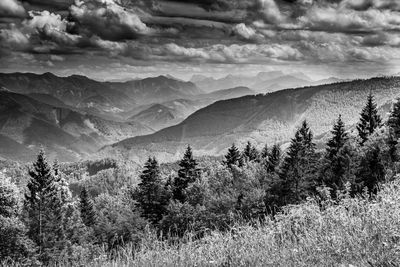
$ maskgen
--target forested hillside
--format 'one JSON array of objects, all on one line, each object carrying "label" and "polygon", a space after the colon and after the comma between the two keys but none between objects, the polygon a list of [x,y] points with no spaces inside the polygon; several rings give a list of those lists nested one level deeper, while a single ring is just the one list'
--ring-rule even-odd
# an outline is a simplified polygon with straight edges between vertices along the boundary
[{"label": "forested hillside", "polygon": [[200,155],[219,155],[235,141],[241,147],[248,140],[252,141],[259,149],[265,141],[272,143],[286,143],[294,133],[296,127],[302,120],[307,119],[314,131],[315,135],[319,137],[328,132],[332,123],[340,113],[350,128],[356,123],[361,108],[367,95],[372,92],[375,96],[380,114],[385,117],[394,99],[400,96],[400,77],[382,77],[365,80],[358,80],[325,85],[284,90],[264,95],[249,96],[217,102],[196,112],[178,125],[160,131],[151,135],[137,137],[125,140],[103,149],[102,153],[119,157],[126,157],[139,161],[150,155],[156,155],[162,160],[175,160],[187,144],[191,144]]},{"label": "forested hillside", "polygon": [[131,136],[153,132],[152,129],[138,122],[118,122],[103,119],[97,116],[83,113],[76,109],[66,106],[62,107],[50,105],[39,101],[27,96],[6,91],[0,91],[0,156],[6,159],[19,160],[27,161],[41,146],[50,151],[53,157],[57,157],[62,161],[76,161],[96,152],[102,146]]},{"label": "forested hillside", "polygon": [[368,94],[364,101],[353,132],[347,131],[346,122],[339,114],[332,124],[323,149],[317,150],[313,130],[306,119],[298,124],[287,149],[283,150],[281,145],[265,142],[260,150],[249,141],[242,150],[233,143],[224,153],[223,157],[198,157],[197,151],[188,145],[178,162],[160,165],[156,157],[148,157],[144,165],[110,159],[63,164],[49,161],[44,151],[40,151],[32,165],[0,161],[0,263],[4,265],[96,266],[111,265],[125,266],[196,265],[218,264],[231,266],[296,265],[328,265],[366,263],[375,266],[397,265],[399,261],[398,221],[400,201],[398,195],[400,164],[400,98],[391,107],[387,120],[380,115],[373,94]]}]

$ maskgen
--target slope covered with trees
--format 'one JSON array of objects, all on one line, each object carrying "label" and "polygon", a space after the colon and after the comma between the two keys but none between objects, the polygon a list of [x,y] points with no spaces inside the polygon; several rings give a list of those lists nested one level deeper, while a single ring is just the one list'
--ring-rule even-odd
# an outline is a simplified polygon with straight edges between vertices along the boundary
[{"label": "slope covered with trees", "polygon": [[138,161],[145,156],[155,155],[162,160],[176,160],[187,144],[191,144],[194,149],[201,155],[221,155],[234,142],[241,146],[248,140],[252,140],[256,147],[260,148],[265,141],[269,142],[286,143],[296,131],[296,127],[306,118],[315,135],[320,140],[330,129],[332,124],[337,118],[340,112],[348,127],[353,127],[358,121],[358,116],[364,105],[365,100],[370,92],[374,95],[379,115],[385,118],[391,106],[393,99],[400,96],[400,77],[382,77],[365,80],[359,80],[325,85],[284,90],[264,95],[249,96],[217,102],[194,113],[181,123],[175,126],[164,129],[154,134],[127,139],[104,149],[102,154],[113,155]]},{"label": "slope covered with trees", "polygon": [[[199,158],[192,146],[187,146],[178,163],[160,165],[155,157],[148,158],[146,163],[136,171],[136,166],[111,160],[70,164],[50,163],[42,150],[26,176],[18,165],[8,165],[1,173],[0,186],[0,240],[11,240],[0,247],[3,264],[15,262],[27,264],[72,265],[110,264],[142,266],[152,263],[160,264],[161,257],[164,262],[180,264],[186,248],[202,257],[212,243],[218,250],[206,260],[231,265],[262,265],[266,259],[261,253],[276,252],[268,258],[273,265],[280,257],[283,263],[331,264],[362,262],[379,265],[398,265],[398,209],[400,202],[397,193],[400,169],[400,149],[395,131],[400,125],[393,119],[399,116],[399,98],[385,121],[366,136],[355,131],[350,133],[345,126],[346,121],[339,115],[335,120],[327,141],[320,150],[316,149],[313,129],[306,119],[298,125],[288,147],[283,154],[279,144],[265,142],[261,152],[250,140],[242,150],[232,145],[221,158]],[[377,107],[371,104],[371,96],[367,94],[359,117],[359,123],[376,120]],[[234,250],[221,247],[221,239],[242,248],[254,247],[253,254],[222,255],[221,250],[232,254]],[[203,258],[191,257],[188,262],[205,263]],[[329,254],[328,263],[320,261]],[[244,257],[247,262],[241,262],[238,256]],[[240,241],[253,243],[240,245]]]}]

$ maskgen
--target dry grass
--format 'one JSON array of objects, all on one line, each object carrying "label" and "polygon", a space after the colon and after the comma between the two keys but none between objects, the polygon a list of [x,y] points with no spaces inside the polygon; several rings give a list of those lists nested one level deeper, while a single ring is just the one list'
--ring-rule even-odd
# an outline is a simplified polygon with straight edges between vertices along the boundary
[{"label": "dry grass", "polygon": [[300,205],[288,207],[285,213],[279,215],[273,220],[268,219],[264,224],[240,226],[234,228],[229,233],[213,232],[201,240],[184,242],[175,245],[171,245],[164,241],[160,241],[149,233],[140,250],[136,251],[128,246],[125,250],[121,250],[115,260],[108,260],[104,257],[90,263],[82,263],[81,266],[199,266],[400,266],[400,179],[384,186],[374,201],[361,198],[352,199],[347,197],[343,198],[338,205],[327,201],[318,203],[312,200]]},{"label": "dry grass", "polygon": [[311,200],[304,204],[288,207],[285,213],[278,216],[274,221],[269,220],[261,225],[236,227],[229,233],[214,232],[202,240],[186,242],[178,245],[169,245],[151,238],[145,242],[141,250],[134,253],[129,249],[122,251],[119,257],[112,261],[101,261],[90,265],[95,266],[400,266],[400,180],[385,185],[375,200],[342,198],[338,206],[329,202],[317,203]]}]

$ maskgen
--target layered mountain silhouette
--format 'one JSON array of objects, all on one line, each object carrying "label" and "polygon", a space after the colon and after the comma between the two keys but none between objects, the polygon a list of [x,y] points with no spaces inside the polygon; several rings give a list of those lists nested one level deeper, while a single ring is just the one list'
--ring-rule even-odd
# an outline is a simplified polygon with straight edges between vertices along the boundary
[{"label": "layered mountain silhouette", "polygon": [[192,82],[185,82],[172,77],[162,76],[126,82],[103,82],[95,81],[83,76],[74,75],[67,77],[59,77],[50,73],[41,74],[23,73],[13,73],[9,74],[0,74],[0,158],[27,160],[42,146],[62,161],[75,161],[94,153],[103,146],[134,136],[149,134],[161,129],[180,123],[194,112],[218,100],[241,96],[254,93],[246,88],[233,88],[207,94],[200,90]]},{"label": "layered mountain silhouette", "polygon": [[95,152],[102,146],[131,136],[140,135],[153,132],[149,127],[137,122],[128,122],[124,123],[106,120],[96,116],[82,113],[71,108],[47,104],[25,95],[15,93],[7,91],[0,91],[0,157],[14,159],[19,159],[23,160],[30,156],[32,153],[36,153],[39,148],[43,147],[62,161],[73,161],[78,160],[85,156]]},{"label": "layered mountain silhouette", "polygon": [[228,75],[225,77],[218,79],[213,78],[200,75],[194,75],[191,80],[194,83],[200,88],[205,91],[210,92],[227,88],[231,88],[240,86],[247,87],[253,90],[263,93],[275,91],[286,88],[291,88],[309,85],[313,85],[314,81],[303,73],[299,72],[288,74],[286,74],[281,71],[272,71],[268,72],[261,72],[254,76],[234,75]]},{"label": "layered mountain silhouette", "polygon": [[365,80],[358,80],[347,82],[339,82],[332,84],[283,90],[264,95],[246,96],[217,102],[196,112],[179,124],[162,130],[150,135],[134,137],[103,148],[100,153],[113,154],[117,157],[125,157],[139,161],[149,155],[155,155],[164,160],[170,160],[177,159],[187,144],[191,144],[199,155],[212,154],[216,155],[224,153],[227,147],[234,142],[240,145],[248,140],[260,145],[266,142],[271,144],[276,142],[283,143],[290,140],[297,126],[306,118],[309,122],[316,136],[328,133],[340,113],[349,127],[358,121],[360,112],[365,103],[366,96],[371,92],[375,95],[378,106],[383,116],[390,109],[392,100],[400,96],[400,77],[382,77]]}]

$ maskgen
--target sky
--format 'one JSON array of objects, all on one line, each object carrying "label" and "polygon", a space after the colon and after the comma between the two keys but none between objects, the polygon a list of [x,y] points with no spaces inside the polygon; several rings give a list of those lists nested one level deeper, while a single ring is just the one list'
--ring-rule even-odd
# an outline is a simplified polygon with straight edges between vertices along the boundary
[{"label": "sky", "polygon": [[153,0],[0,0],[0,72],[52,72],[62,76],[80,73],[99,80],[118,80],[169,74],[188,80],[193,74],[221,77],[228,74],[252,75],[262,71],[280,70],[286,72],[302,72],[315,79],[331,77],[348,78],[388,75],[400,72],[400,0],[183,0],[177,1]]}]

